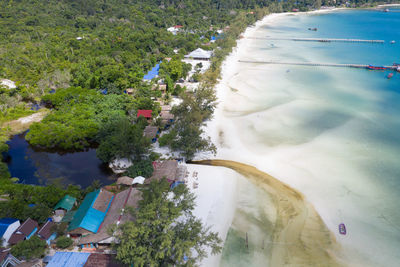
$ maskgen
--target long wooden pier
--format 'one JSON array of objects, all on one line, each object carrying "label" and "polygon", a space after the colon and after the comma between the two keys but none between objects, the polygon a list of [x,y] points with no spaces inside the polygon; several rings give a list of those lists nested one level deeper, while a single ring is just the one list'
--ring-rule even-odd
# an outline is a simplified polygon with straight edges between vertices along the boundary
[{"label": "long wooden pier", "polygon": [[[327,63],[323,63],[303,62],[291,62],[271,61],[259,61],[243,60],[239,60],[239,62],[244,63],[268,64],[285,65],[289,65],[310,66],[331,67],[340,67],[357,68],[361,68],[366,69],[370,66],[369,65],[359,64],[345,64]],[[382,66],[388,69],[396,71],[400,71],[398,66],[392,66]]]},{"label": "long wooden pier", "polygon": [[337,42],[356,43],[375,43],[382,44],[386,41],[382,40],[376,40],[356,39],[347,39],[327,38],[282,38],[264,37],[247,37],[250,39],[269,40],[274,40],[293,41],[299,41],[318,42]]}]

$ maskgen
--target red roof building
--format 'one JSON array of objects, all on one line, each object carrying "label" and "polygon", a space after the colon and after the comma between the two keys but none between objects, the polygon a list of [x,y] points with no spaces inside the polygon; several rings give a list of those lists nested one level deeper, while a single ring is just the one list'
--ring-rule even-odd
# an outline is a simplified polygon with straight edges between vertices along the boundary
[{"label": "red roof building", "polygon": [[138,110],[137,117],[139,118],[141,116],[146,117],[144,118],[151,119],[152,117],[152,110]]}]

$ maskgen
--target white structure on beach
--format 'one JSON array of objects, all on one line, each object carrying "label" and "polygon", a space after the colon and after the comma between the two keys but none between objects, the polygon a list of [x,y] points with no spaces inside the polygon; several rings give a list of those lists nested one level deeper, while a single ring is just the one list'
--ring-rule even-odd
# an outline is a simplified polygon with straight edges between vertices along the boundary
[{"label": "white structure on beach", "polygon": [[193,51],[187,55],[185,55],[185,58],[196,60],[210,60],[213,54],[213,52],[211,51],[207,51],[200,48],[197,48],[197,49]]},{"label": "white structure on beach", "polygon": [[5,79],[1,79],[0,81],[0,85],[9,89],[15,89],[16,87],[15,81],[14,83],[12,80]]}]

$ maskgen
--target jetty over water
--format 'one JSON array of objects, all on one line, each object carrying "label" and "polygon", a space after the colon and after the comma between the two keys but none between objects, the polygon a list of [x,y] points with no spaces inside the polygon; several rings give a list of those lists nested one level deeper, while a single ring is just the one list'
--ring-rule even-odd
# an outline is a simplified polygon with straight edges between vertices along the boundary
[{"label": "jetty over water", "polygon": [[[287,65],[311,66],[328,67],[339,67],[358,68],[369,69],[371,65],[357,64],[345,64],[327,63],[323,63],[303,62],[291,62],[271,61],[259,61],[243,60],[239,60],[239,62],[244,63],[266,64]],[[393,66],[381,66],[384,68],[390,70],[399,71],[400,73],[400,67],[395,65],[391,65]]]},{"label": "jetty over water", "polygon": [[300,41],[319,42],[337,42],[356,43],[375,43],[382,44],[386,41],[382,40],[377,40],[357,39],[347,39],[327,38],[281,38],[263,37],[247,37],[250,39],[269,40],[274,40],[293,41]]}]

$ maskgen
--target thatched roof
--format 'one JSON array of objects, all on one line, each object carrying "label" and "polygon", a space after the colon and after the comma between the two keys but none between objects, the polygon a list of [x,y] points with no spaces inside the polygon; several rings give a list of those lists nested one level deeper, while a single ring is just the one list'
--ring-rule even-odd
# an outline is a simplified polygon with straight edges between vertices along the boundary
[{"label": "thatched roof", "polygon": [[133,178],[127,176],[123,176],[123,177],[118,178],[116,184],[119,185],[132,185],[133,183]]},{"label": "thatched roof", "polygon": [[179,163],[175,160],[168,160],[166,161],[160,162],[156,162],[154,165],[154,171],[152,176],[148,179],[147,179],[145,183],[149,183],[153,180],[160,180],[165,177],[167,179],[171,181],[174,181],[176,177],[177,168]]},{"label": "thatched roof", "polygon": [[156,137],[158,131],[158,127],[154,126],[146,126],[144,130],[144,136],[152,139]]},{"label": "thatched roof", "polygon": [[161,111],[160,115],[163,121],[164,120],[170,120],[174,119],[174,115],[168,111],[164,110],[166,111]]}]

